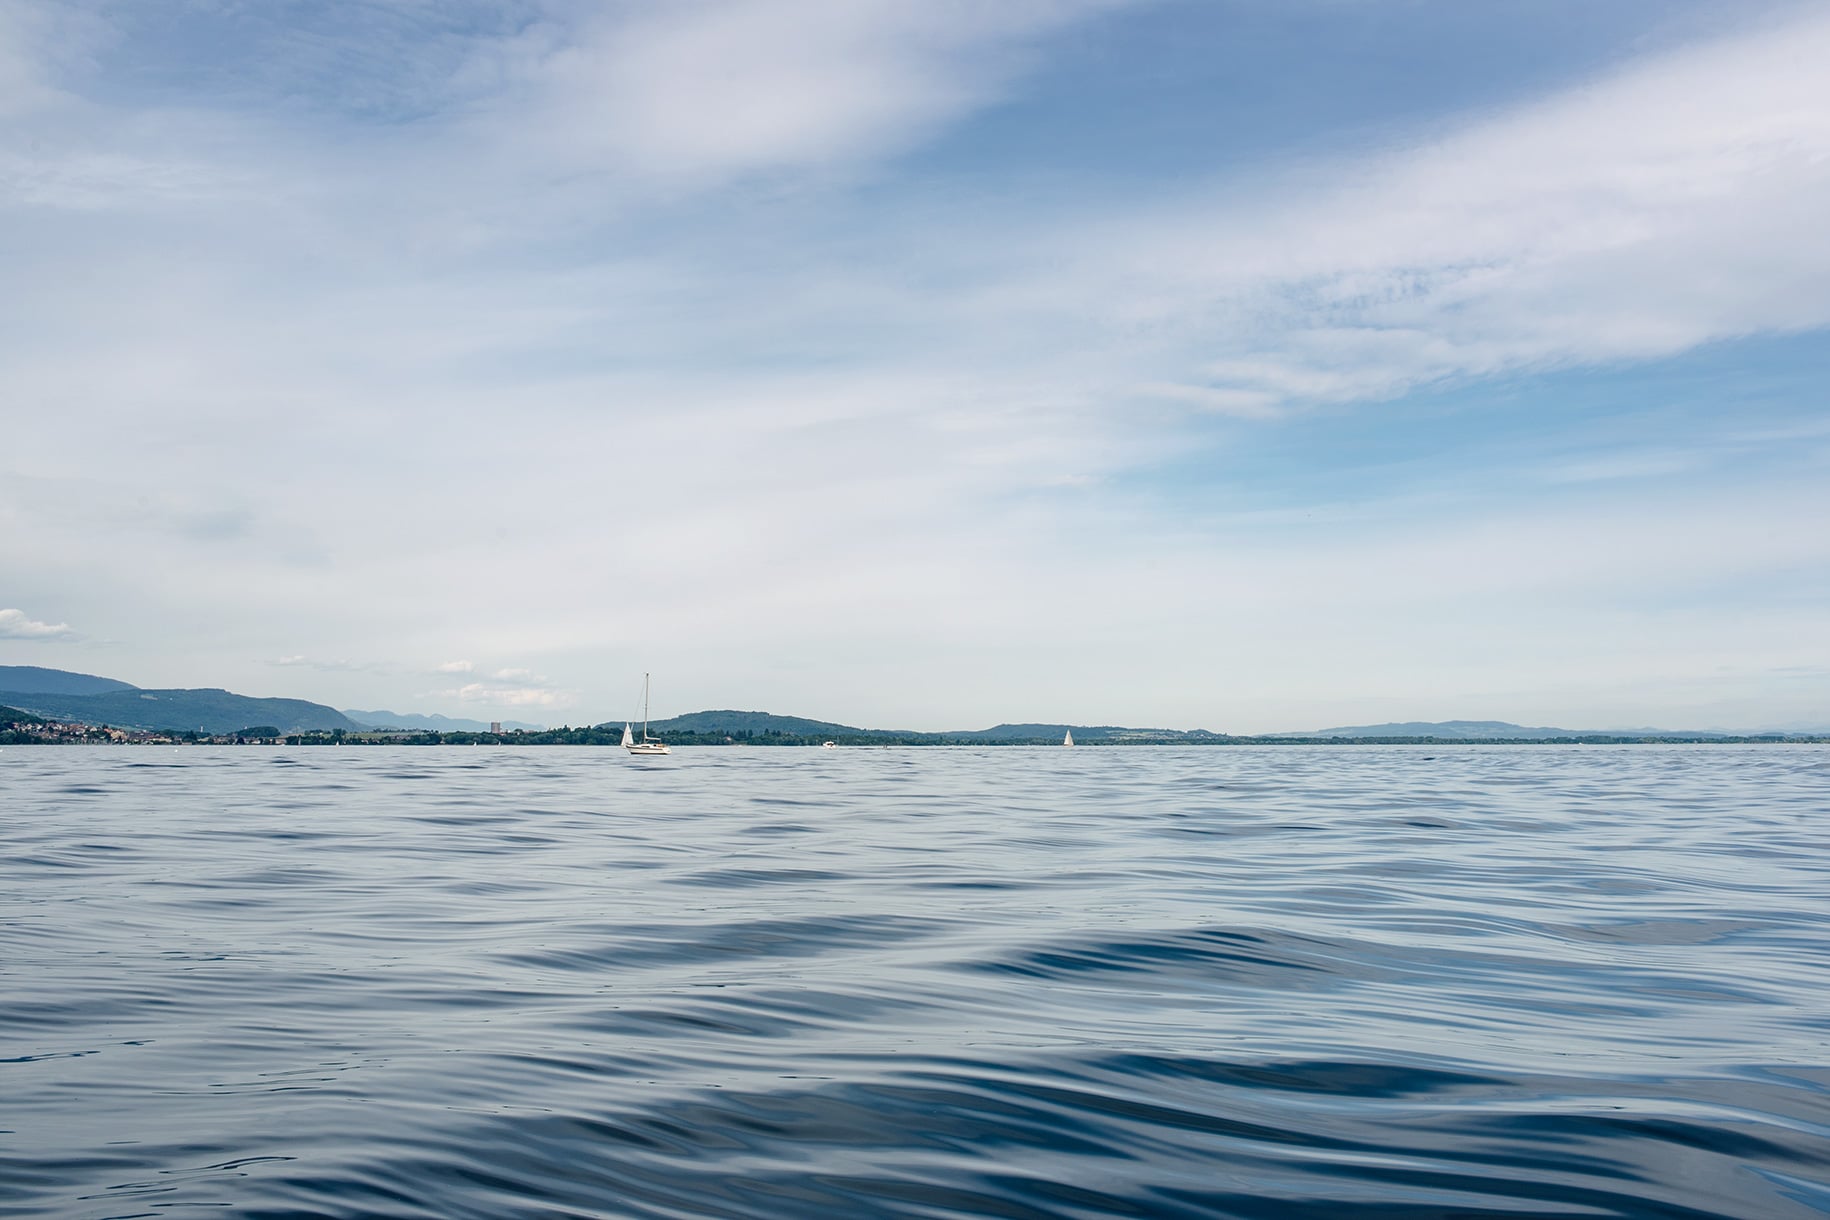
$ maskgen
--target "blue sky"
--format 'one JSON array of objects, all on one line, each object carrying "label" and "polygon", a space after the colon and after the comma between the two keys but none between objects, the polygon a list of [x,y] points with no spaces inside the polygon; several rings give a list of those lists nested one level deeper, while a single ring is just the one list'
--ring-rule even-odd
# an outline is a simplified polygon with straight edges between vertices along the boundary
[{"label": "blue sky", "polygon": [[1041,719],[1276,731],[1382,719],[1497,718],[1548,724],[1765,727],[1830,724],[1830,454],[1829,17],[1819,5],[1295,0],[1284,4],[1021,0],[1004,4],[695,0],[675,4],[16,2],[0,13],[0,411],[0,663],[59,665],[152,685],[213,685],[355,706],[571,723],[622,718],[649,669],[659,714],[728,705],[919,729]]}]

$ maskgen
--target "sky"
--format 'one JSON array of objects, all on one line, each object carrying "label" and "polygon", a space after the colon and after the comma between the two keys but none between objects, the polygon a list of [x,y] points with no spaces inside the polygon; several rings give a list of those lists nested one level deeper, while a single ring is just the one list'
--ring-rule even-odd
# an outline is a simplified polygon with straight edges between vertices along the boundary
[{"label": "sky", "polygon": [[1823,4],[1667,0],[678,0],[667,5],[559,0],[8,0],[0,6],[0,661],[367,708],[570,725],[627,719],[651,671],[655,716],[726,707],[927,731],[1038,721],[1268,732],[1392,720],[1478,718],[1572,727],[1793,728],[1830,726],[1830,14]]}]

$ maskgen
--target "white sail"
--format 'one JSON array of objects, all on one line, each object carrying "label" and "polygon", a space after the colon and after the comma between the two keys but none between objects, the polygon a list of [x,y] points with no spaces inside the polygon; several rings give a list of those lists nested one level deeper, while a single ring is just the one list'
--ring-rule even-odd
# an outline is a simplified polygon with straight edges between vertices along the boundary
[{"label": "white sail", "polygon": [[626,747],[633,745],[634,743],[631,724],[626,722],[621,744]]},{"label": "white sail", "polygon": [[1065,734],[1063,745],[1065,747],[1073,747],[1074,743],[1070,729]]}]

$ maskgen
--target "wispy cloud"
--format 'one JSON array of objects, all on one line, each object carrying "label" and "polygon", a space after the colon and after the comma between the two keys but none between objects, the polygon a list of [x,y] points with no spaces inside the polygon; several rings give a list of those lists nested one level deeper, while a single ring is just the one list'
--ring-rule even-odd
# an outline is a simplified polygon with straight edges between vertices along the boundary
[{"label": "wispy cloud", "polygon": [[1268,176],[1261,189],[1132,217],[1103,234],[1081,233],[1084,248],[1106,252],[1063,264],[1086,279],[1060,299],[1107,302],[1097,310],[1117,322],[1170,333],[1185,353],[1207,344],[1216,349],[1181,394],[1226,409],[1387,398],[1422,384],[1528,369],[1655,358],[1722,338],[1830,325],[1830,246],[1817,219],[1830,205],[1830,20],[1812,10],[1777,25],[1660,56],[1549,99],[1474,121],[1449,134],[1317,175]]},{"label": "wispy cloud", "polygon": [[303,668],[326,672],[378,672],[386,668],[379,663],[354,661],[346,659],[317,659],[302,655],[289,655],[280,657],[272,662],[274,666],[293,668]]},{"label": "wispy cloud", "polygon": [[520,687],[504,686],[492,683],[469,683],[457,688],[431,692],[432,697],[455,699],[463,703],[483,706],[561,708],[574,705],[578,701],[576,692],[540,687]]},{"label": "wispy cloud", "polygon": [[31,619],[19,608],[2,608],[0,612],[0,638],[27,640],[72,639],[77,635],[66,623],[53,624]]},{"label": "wispy cloud", "polygon": [[70,7],[27,2],[0,7],[0,118],[22,116],[69,100],[56,81],[58,70],[73,60],[78,60],[106,35],[106,25]]},{"label": "wispy cloud", "polygon": [[[499,667],[480,679],[460,685],[422,693],[421,697],[455,701],[476,707],[523,708],[560,708],[574,706],[578,701],[577,691],[561,688],[546,676],[526,667]],[[468,674],[476,668],[470,661],[453,661],[437,667],[437,673]]]},{"label": "wispy cloud", "polygon": [[612,8],[583,23],[557,46],[550,28],[505,47],[530,92],[528,111],[511,113],[526,140],[550,155],[587,163],[618,177],[704,185],[747,174],[823,167],[899,151],[938,126],[996,98],[1015,73],[1029,41],[1116,4],[1113,0],[1010,0],[996,5],[914,4],[899,0],[859,0],[837,5],[817,0],[688,0],[673,5]]},{"label": "wispy cloud", "polygon": [[1602,453],[1558,464],[1546,470],[1543,477],[1555,483],[1588,483],[1627,479],[1655,478],[1690,472],[1708,464],[1711,455],[1702,451],[1658,449],[1646,449]]}]

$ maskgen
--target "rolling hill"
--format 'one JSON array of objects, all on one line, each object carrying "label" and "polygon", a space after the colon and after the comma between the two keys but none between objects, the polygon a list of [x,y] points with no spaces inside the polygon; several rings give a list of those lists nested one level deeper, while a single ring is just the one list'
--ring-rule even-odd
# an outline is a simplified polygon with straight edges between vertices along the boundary
[{"label": "rolling hill", "polygon": [[430,728],[438,731],[487,730],[486,723],[379,712],[348,715],[325,705],[298,699],[243,696],[220,688],[142,689],[124,681],[100,676],[33,666],[0,666],[0,703],[51,719],[124,728],[190,730],[209,734],[230,733],[254,725],[272,725],[287,733],[306,731],[358,731],[372,725],[409,728]]},{"label": "rolling hill", "polygon": [[796,739],[803,741],[828,739],[856,742],[896,742],[908,744],[968,743],[1005,744],[1019,743],[1058,744],[1070,729],[1077,743],[1190,743],[1220,740],[1224,736],[1201,730],[1175,730],[1039,723],[1003,723],[988,729],[929,732],[889,729],[868,729],[820,720],[755,711],[717,710],[691,713],[650,723],[649,730],[655,736],[694,735],[701,737],[762,737]]},{"label": "rolling hill", "polygon": [[883,735],[888,736],[905,736],[894,731],[861,729],[836,723],[755,711],[707,710],[649,722],[650,733],[682,733],[738,735],[744,734],[819,737]]},{"label": "rolling hill", "polygon": [[0,666],[0,691],[86,696],[135,689],[132,684],[99,676],[34,666]]},{"label": "rolling hill", "polygon": [[1443,740],[1546,740],[1617,735],[1626,736],[1704,738],[1728,734],[1711,731],[1680,731],[1645,728],[1600,730],[1576,730],[1538,726],[1523,726],[1507,722],[1454,720],[1441,722],[1395,722],[1375,725],[1339,727],[1300,733],[1286,733],[1266,735],[1272,737],[1339,738],[1425,737]]},{"label": "rolling hill", "polygon": [[335,730],[356,731],[361,727],[334,709],[304,700],[242,696],[220,689],[183,689],[149,690],[131,689],[91,695],[63,695],[35,692],[0,691],[0,702],[52,719],[127,728],[189,730],[206,733],[230,733],[253,725],[273,725],[286,733],[309,730]]},{"label": "rolling hill", "polygon": [[[1208,731],[1055,723],[1004,723],[985,729],[932,732],[860,728],[835,722],[755,711],[725,709],[694,712],[650,723],[651,734],[701,744],[764,738],[775,744],[817,744],[820,740],[892,744],[1058,744],[1070,730],[1078,744],[1173,744],[1409,740],[1438,742],[1672,739],[1703,741],[1742,736],[1718,730],[1692,731],[1653,729],[1576,730],[1493,721],[1400,722],[1237,737]],[[124,728],[192,730],[209,734],[229,733],[254,725],[275,725],[284,733],[390,727],[448,733],[487,732],[487,723],[437,715],[336,709],[301,699],[249,697],[218,688],[142,689],[117,679],[35,666],[0,666],[0,710],[11,708],[45,718]],[[1786,734],[1767,732],[1763,737],[1822,735],[1823,730],[1795,729]],[[540,725],[504,721],[504,729],[541,732]],[[620,721],[602,727],[620,729]]]},{"label": "rolling hill", "polygon": [[[342,709],[344,715],[362,726],[383,729],[409,729],[439,732],[488,732],[490,727],[488,722],[446,716],[439,714],[427,715],[380,710],[368,711],[352,709]],[[545,726],[520,721],[502,721],[504,731],[542,731]]]}]

